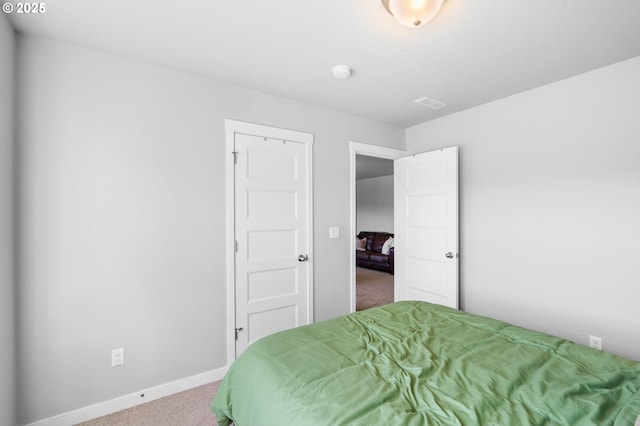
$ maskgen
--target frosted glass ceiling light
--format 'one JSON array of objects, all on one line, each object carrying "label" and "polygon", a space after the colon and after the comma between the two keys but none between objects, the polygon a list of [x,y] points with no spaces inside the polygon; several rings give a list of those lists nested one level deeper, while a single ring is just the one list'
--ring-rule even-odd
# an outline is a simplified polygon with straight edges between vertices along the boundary
[{"label": "frosted glass ceiling light", "polygon": [[417,27],[427,23],[437,14],[445,0],[382,0],[383,5],[390,14],[401,24],[408,27]]}]

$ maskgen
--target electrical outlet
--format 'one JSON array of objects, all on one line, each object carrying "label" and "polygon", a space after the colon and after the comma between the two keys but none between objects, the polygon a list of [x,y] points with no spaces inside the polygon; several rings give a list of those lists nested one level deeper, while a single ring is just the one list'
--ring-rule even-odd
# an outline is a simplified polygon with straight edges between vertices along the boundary
[{"label": "electrical outlet", "polygon": [[589,340],[589,345],[590,347],[598,350],[602,350],[603,348],[603,341],[602,337],[601,337],[590,335]]},{"label": "electrical outlet", "polygon": [[120,348],[112,350],[111,359],[111,366],[113,367],[120,366],[124,364],[124,348]]}]

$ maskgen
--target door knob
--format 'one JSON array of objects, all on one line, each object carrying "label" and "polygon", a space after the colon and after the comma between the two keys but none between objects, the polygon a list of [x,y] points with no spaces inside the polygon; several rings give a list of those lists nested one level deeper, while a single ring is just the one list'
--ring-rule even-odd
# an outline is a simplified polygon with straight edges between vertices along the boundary
[{"label": "door knob", "polygon": [[298,256],[298,261],[300,262],[304,262],[308,260],[308,255],[304,254],[304,255],[302,254]]},{"label": "door knob", "polygon": [[446,257],[450,259],[454,258],[454,253],[452,252],[447,252],[445,255]]}]

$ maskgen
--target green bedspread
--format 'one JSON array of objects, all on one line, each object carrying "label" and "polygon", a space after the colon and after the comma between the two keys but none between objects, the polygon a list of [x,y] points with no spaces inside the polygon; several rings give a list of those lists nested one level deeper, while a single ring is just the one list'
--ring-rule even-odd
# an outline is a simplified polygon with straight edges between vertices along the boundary
[{"label": "green bedspread", "polygon": [[498,321],[423,302],[400,302],[275,334],[252,344],[231,366],[212,404],[220,425],[254,426],[417,425],[599,425],[634,425],[640,414],[640,363],[588,348],[565,340]]}]

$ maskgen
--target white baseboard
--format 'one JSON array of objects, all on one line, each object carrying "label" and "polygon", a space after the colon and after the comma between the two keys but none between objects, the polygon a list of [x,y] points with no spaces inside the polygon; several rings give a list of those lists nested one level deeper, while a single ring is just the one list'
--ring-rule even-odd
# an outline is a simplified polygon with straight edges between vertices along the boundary
[{"label": "white baseboard", "polygon": [[83,422],[161,398],[183,391],[197,387],[223,378],[227,370],[227,366],[222,368],[199,374],[146,389],[113,399],[52,417],[31,423],[25,426],[68,426]]}]

